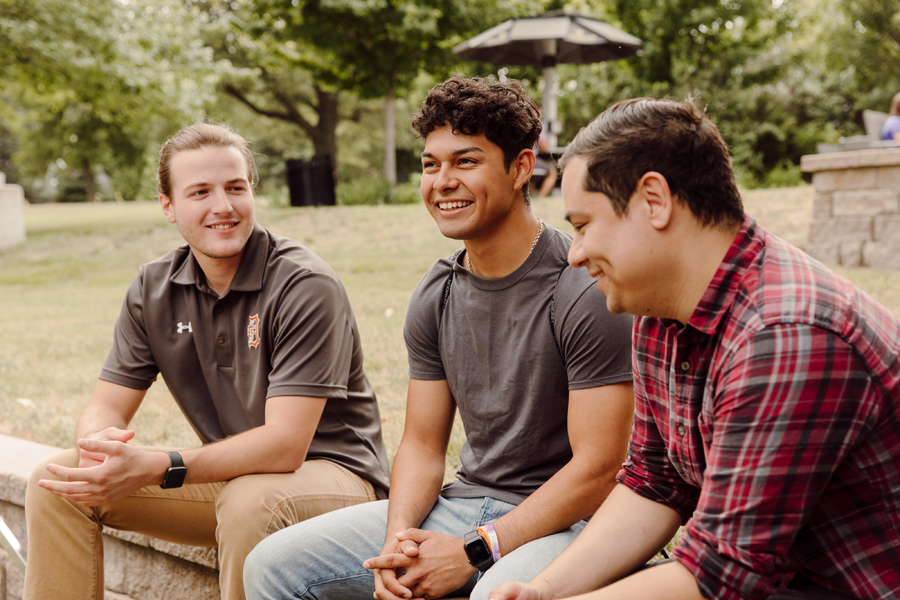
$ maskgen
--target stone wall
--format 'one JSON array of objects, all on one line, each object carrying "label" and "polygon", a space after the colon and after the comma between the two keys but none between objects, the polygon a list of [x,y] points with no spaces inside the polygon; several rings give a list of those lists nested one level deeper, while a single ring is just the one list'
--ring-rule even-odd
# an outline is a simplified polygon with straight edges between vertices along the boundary
[{"label": "stone wall", "polygon": [[[142,535],[105,529],[103,537],[104,551],[106,600],[214,600],[220,597],[219,591],[216,550],[169,543]],[[27,480],[35,466],[61,451],[60,449],[7,436],[0,435],[0,514],[21,543],[27,560],[27,542],[24,503]],[[24,578],[12,561],[0,548],[0,600],[21,600]]]},{"label": "stone wall", "polygon": [[0,250],[7,249],[24,242],[26,238],[26,233],[24,219],[24,192],[22,186],[6,183],[5,173],[0,172]]},{"label": "stone wall", "polygon": [[809,240],[804,249],[812,256],[823,262],[845,266],[865,266],[888,271],[900,271],[900,149],[875,149],[803,156],[801,160],[801,169],[812,174],[815,193]]}]

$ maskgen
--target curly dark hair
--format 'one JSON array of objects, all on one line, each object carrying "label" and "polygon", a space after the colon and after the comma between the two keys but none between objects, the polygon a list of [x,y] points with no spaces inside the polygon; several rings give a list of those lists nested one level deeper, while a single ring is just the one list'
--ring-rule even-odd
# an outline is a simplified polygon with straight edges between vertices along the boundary
[{"label": "curly dark hair", "polygon": [[449,125],[455,133],[466,135],[483,135],[502,150],[507,171],[522,149],[534,149],[542,129],[540,109],[527,94],[519,81],[510,79],[501,82],[492,77],[485,78],[456,76],[432,88],[412,120],[412,125],[419,137],[424,138],[436,129]]},{"label": "curly dark hair", "polygon": [[583,129],[567,147],[560,161],[562,169],[574,157],[581,157],[587,165],[581,187],[587,191],[603,193],[610,198],[615,213],[620,216],[625,214],[638,182],[645,173],[653,171],[663,174],[676,200],[687,205],[693,215],[705,226],[730,226],[744,221],[743,205],[731,165],[729,151],[718,130],[708,116],[690,101],[683,103],[665,99],[638,98],[620,102],[608,108]]}]

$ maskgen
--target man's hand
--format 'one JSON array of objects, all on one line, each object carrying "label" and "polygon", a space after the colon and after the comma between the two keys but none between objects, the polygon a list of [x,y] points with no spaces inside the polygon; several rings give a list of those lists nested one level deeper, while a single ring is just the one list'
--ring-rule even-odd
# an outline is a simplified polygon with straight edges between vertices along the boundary
[{"label": "man's hand", "polygon": [[[376,591],[374,597],[383,600],[412,599],[412,592],[399,583],[398,579],[412,563],[411,559],[418,555],[418,545],[410,541],[400,542],[396,540],[387,540],[378,559],[370,559],[363,563],[364,568],[373,569],[375,587]],[[383,566],[379,567],[374,566],[376,560]],[[398,537],[403,534],[397,533]]]},{"label": "man's hand", "polygon": [[86,438],[78,439],[77,445],[82,454],[87,454],[94,461],[100,456],[99,465],[88,467],[68,468],[52,464],[47,466],[48,471],[62,480],[39,480],[38,485],[60,496],[86,506],[95,506],[109,504],[126,497],[138,489],[161,481],[161,476],[169,462],[168,456],[163,453],[147,452],[133,448],[121,441],[110,441]]},{"label": "man's hand", "polygon": [[549,600],[551,597],[535,585],[517,582],[506,582],[490,593],[489,600]]},{"label": "man's hand", "polygon": [[[384,552],[378,557],[367,560],[364,564],[365,568],[381,570],[380,575],[376,572],[376,598],[383,600],[395,600],[399,598],[439,598],[463,586],[477,570],[468,563],[461,538],[413,528],[397,534],[398,545],[395,552]],[[418,546],[417,551],[411,550],[410,541]]]},{"label": "man's hand", "polygon": [[[83,439],[89,439],[105,441],[118,441],[124,443],[129,442],[135,435],[135,430],[125,430],[114,427],[109,427],[101,431],[92,434]],[[99,452],[90,452],[85,450],[78,444],[79,456],[79,468],[87,468],[101,465],[105,459],[107,455]]]}]

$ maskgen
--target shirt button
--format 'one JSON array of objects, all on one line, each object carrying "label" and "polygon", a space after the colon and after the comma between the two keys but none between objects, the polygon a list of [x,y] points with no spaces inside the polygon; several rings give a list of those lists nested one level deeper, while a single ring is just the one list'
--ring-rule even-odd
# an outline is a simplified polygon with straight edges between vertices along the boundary
[{"label": "shirt button", "polygon": [[225,339],[223,336],[219,336],[216,341],[217,341],[218,344],[224,344],[225,340]]},{"label": "shirt button", "polygon": [[683,361],[680,366],[683,371],[688,371],[690,368],[690,363],[687,361]]},{"label": "shirt button", "polygon": [[683,425],[679,425],[677,429],[678,433],[678,434],[683,436],[685,433],[685,428]]},{"label": "shirt button", "polygon": [[214,310],[214,313],[218,315],[218,314],[222,314],[223,310],[224,310],[222,306],[216,306]]}]

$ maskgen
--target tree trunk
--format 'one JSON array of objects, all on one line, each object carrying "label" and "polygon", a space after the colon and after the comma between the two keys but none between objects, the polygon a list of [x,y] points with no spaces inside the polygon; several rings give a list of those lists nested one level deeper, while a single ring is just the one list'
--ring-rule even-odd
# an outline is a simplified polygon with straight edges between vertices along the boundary
[{"label": "tree trunk", "polygon": [[396,184],[397,180],[395,141],[394,94],[391,90],[385,97],[384,118],[384,171],[385,177],[392,185]]},{"label": "tree trunk", "polygon": [[[267,85],[269,92],[283,110],[265,108],[256,104],[246,93],[230,83],[226,83],[223,90],[236,98],[258,114],[290,123],[299,127],[309,138],[313,145],[315,158],[328,157],[335,161],[337,149],[336,129],[339,117],[338,112],[338,92],[329,92],[315,86],[316,98],[315,102],[304,103],[316,112],[318,119],[315,124],[310,123],[303,115],[298,108],[296,99]],[[264,77],[263,83],[268,84]]]},{"label": "tree trunk", "polygon": [[96,181],[92,171],[90,162],[87,157],[82,157],[82,163],[81,167],[86,189],[86,201],[91,202],[95,201],[96,191]]},{"label": "tree trunk", "polygon": [[337,143],[336,130],[339,118],[338,111],[338,93],[321,90],[317,87],[316,91],[317,99],[317,105],[316,109],[319,118],[310,135],[314,150],[314,158],[330,156],[332,161],[336,161]]}]

